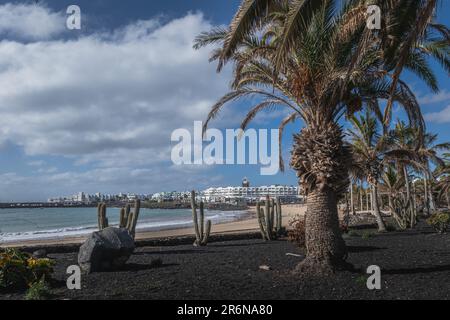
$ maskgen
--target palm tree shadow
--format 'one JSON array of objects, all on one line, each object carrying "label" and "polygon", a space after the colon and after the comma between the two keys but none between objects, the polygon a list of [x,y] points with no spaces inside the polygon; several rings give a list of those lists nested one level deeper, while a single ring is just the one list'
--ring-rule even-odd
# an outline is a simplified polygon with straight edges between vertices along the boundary
[{"label": "palm tree shadow", "polygon": [[200,247],[198,250],[194,249],[178,250],[172,250],[152,251],[146,251],[134,252],[133,255],[141,256],[144,255],[149,255],[168,254],[201,254],[212,253],[216,253],[219,251],[202,250]]},{"label": "palm tree shadow", "polygon": [[421,267],[415,268],[408,268],[388,269],[382,270],[382,273],[385,274],[397,275],[406,274],[413,274],[428,273],[439,272],[450,271],[450,265],[440,265],[438,266]]},{"label": "palm tree shadow", "polygon": [[370,252],[380,250],[384,250],[388,249],[385,247],[367,246],[347,246],[347,250],[350,254],[351,253]]},{"label": "palm tree shadow", "polygon": [[158,265],[153,265],[150,263],[146,264],[128,263],[118,272],[137,271],[143,271],[153,269],[158,269],[170,267],[174,266],[178,266],[180,264],[174,263],[170,263]]}]

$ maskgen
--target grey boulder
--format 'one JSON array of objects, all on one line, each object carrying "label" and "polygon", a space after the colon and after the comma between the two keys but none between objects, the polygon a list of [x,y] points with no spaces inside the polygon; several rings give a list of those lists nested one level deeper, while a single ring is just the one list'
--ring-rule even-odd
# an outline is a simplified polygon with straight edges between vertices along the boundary
[{"label": "grey boulder", "polygon": [[117,228],[109,227],[97,232],[92,233],[83,244],[80,248],[78,256],[78,264],[83,271],[89,273],[94,272],[118,270],[124,266],[135,249],[135,245],[133,237],[130,234],[126,228]]}]

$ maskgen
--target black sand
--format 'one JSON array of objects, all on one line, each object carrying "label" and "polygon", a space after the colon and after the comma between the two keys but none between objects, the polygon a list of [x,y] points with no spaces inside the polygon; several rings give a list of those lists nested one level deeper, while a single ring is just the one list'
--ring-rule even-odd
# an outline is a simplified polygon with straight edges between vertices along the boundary
[{"label": "black sand", "polygon": [[[286,255],[286,253],[303,254],[303,251],[287,241],[266,242],[254,239],[214,242],[203,248],[195,248],[191,245],[138,248],[130,260],[125,271],[91,274],[82,277],[82,290],[68,291],[65,286],[66,266],[76,263],[77,253],[50,254],[50,257],[56,259],[54,294],[56,299],[253,299],[450,299],[450,234],[439,235],[431,231],[428,227],[421,224],[417,230],[374,235],[370,237],[346,237],[350,253],[347,261],[360,271],[340,271],[333,278],[313,279],[306,279],[295,276],[290,272],[302,258]],[[367,275],[364,271],[370,265],[379,265],[382,271],[382,291],[369,291],[366,286]],[[2,294],[0,299],[12,299],[23,298],[23,295],[16,294],[8,295]],[[149,265],[157,259],[162,259],[163,264],[157,268]],[[272,269],[268,271],[259,269],[261,265],[268,265]]]}]

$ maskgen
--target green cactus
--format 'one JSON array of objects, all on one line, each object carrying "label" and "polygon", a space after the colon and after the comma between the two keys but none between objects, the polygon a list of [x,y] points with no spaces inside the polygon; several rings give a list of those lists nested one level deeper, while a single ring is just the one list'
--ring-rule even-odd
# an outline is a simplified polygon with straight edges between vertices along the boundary
[{"label": "green cactus", "polygon": [[282,216],[281,203],[279,198],[274,199],[270,199],[270,197],[266,195],[265,205],[265,209],[261,208],[261,204],[257,201],[256,208],[257,216],[260,229],[261,233],[263,239],[268,241],[276,239],[282,234]]},{"label": "green cactus", "polygon": [[104,203],[99,203],[97,207],[98,220],[98,224],[99,230],[102,230],[108,227],[109,225],[108,220],[106,216],[106,204]]},{"label": "green cactus", "polygon": [[191,204],[193,219],[194,227],[196,238],[195,243],[194,241],[194,246],[206,246],[208,242],[209,237],[211,230],[211,220],[207,220],[206,225],[206,229],[205,231],[204,214],[204,203],[201,201],[198,207],[200,214],[200,222],[197,213],[197,207],[195,199],[195,191],[191,191]]},{"label": "green cactus", "polygon": [[[121,208],[120,212],[119,221],[119,228],[126,228],[129,232],[132,237],[135,238],[135,232],[140,210],[140,199],[135,200],[134,211],[130,213],[131,207],[128,203],[125,208]],[[106,216],[106,203],[99,203],[97,208],[98,216],[98,222],[99,230],[103,230],[109,226],[108,220]]]}]

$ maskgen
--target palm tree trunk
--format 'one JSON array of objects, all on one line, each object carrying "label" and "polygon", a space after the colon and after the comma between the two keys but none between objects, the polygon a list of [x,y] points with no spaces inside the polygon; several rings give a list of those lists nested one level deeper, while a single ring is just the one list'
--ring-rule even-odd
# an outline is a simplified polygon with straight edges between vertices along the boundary
[{"label": "palm tree trunk", "polygon": [[446,198],[448,209],[450,209],[450,197],[448,192],[446,192]]},{"label": "palm tree trunk", "polygon": [[[436,210],[436,208],[435,204],[432,190],[431,185],[432,184],[428,183],[428,196],[430,213]],[[429,183],[430,181],[431,183],[432,175],[428,166],[426,172],[426,178]]]},{"label": "palm tree trunk", "polygon": [[351,183],[350,186],[350,200],[351,212],[353,216],[355,213],[354,199],[353,192],[353,183]]},{"label": "palm tree trunk", "polygon": [[337,267],[343,264],[347,253],[346,246],[341,234],[339,226],[337,206],[337,198],[335,192],[329,188],[325,187],[325,190],[318,190],[313,191],[308,194],[308,206],[306,216],[305,236],[306,252],[306,258],[296,267],[296,271],[302,273],[330,273]]},{"label": "palm tree trunk", "polygon": [[366,211],[369,212],[371,211],[369,205],[369,194],[367,190],[365,190],[366,200]]},{"label": "palm tree trunk", "polygon": [[424,214],[427,216],[431,215],[430,214],[430,208],[429,204],[430,204],[429,200],[428,183],[427,177],[425,172],[423,181],[424,185]]},{"label": "palm tree trunk", "polygon": [[363,201],[362,186],[360,186],[359,192],[360,208],[361,213],[364,209],[363,208]]},{"label": "palm tree trunk", "polygon": [[410,184],[408,171],[406,165],[403,166],[404,180],[405,178],[406,195],[408,200],[411,200],[411,195]]},{"label": "palm tree trunk", "polygon": [[376,220],[378,227],[378,232],[386,232],[386,227],[381,215],[380,208],[379,210],[378,195],[378,190],[377,185],[372,185],[371,190],[372,188],[372,195],[371,193],[373,210],[372,212],[376,219]]}]

